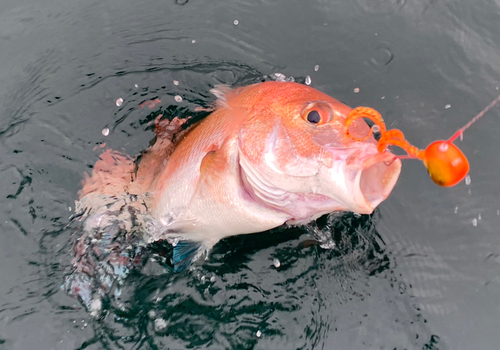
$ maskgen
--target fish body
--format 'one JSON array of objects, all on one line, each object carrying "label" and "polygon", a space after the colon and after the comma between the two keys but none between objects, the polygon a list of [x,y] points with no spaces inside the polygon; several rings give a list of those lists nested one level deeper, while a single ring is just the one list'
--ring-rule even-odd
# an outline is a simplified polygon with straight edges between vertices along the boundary
[{"label": "fish body", "polygon": [[[218,98],[212,113],[185,132],[178,133],[183,121],[158,121],[156,130],[157,142],[135,162],[130,158],[108,150],[96,165],[91,177],[86,177],[80,195],[81,206],[90,207],[103,218],[103,213],[95,208],[102,206],[102,198],[116,198],[124,193],[140,198],[135,205],[136,220],[143,223],[143,235],[147,243],[163,240],[175,241],[174,264],[179,271],[220,240],[228,236],[266,231],[284,224],[301,225],[328,213],[338,210],[369,214],[390,194],[399,176],[402,163],[389,151],[378,153],[376,140],[371,136],[361,143],[344,137],[344,121],[351,108],[331,97],[305,85],[289,82],[265,82],[239,88],[217,87],[212,91]],[[350,127],[351,135],[366,136],[370,129],[363,120],[357,120]]]}]

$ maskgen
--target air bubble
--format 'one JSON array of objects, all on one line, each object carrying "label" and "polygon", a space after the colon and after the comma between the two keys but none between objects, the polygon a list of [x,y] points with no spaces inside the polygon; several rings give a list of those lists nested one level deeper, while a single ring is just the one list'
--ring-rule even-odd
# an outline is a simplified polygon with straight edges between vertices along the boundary
[{"label": "air bubble", "polygon": [[238,20],[234,20],[233,23],[236,27],[239,23],[239,21]]},{"label": "air bubble", "polygon": [[182,98],[180,95],[176,95],[174,98],[176,102],[182,102],[183,99]]},{"label": "air bubble", "polygon": [[360,88],[357,87],[353,89],[353,92],[357,94],[358,93],[360,92]]},{"label": "air bubble", "polygon": [[275,268],[279,268],[281,265],[280,260],[275,258],[273,261],[273,266],[274,264]]},{"label": "air bubble", "polygon": [[179,81],[175,80],[173,80],[173,84],[176,86],[180,85],[179,84]]},{"label": "air bubble", "polygon": [[116,101],[116,106],[120,107],[121,106],[122,106],[124,100],[122,98],[118,98]]},{"label": "air bubble", "polygon": [[308,76],[310,75],[306,76],[305,81],[305,85],[311,85],[312,81],[310,76]]},{"label": "air bubble", "polygon": [[477,225],[477,218],[473,218],[472,220],[472,224],[475,228]]},{"label": "air bubble", "polygon": [[314,67],[314,71],[318,71],[319,69],[319,65],[315,65]]},{"label": "air bubble", "polygon": [[452,107],[450,106],[452,105],[448,104],[446,106],[445,104],[445,109],[448,109]]},{"label": "air bubble", "polygon": [[102,135],[104,136],[108,136],[110,132],[109,128],[104,128],[102,131]]},{"label": "air bubble", "polygon": [[259,329],[256,333],[256,335],[259,339],[262,335],[262,333]]}]

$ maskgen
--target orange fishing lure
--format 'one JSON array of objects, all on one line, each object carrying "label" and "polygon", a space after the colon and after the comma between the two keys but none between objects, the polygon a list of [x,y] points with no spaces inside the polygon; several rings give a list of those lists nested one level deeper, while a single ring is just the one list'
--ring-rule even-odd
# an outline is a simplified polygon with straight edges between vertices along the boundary
[{"label": "orange fishing lure", "polygon": [[[425,150],[417,148],[409,143],[405,138],[403,132],[397,129],[392,129],[388,130],[380,113],[373,109],[368,107],[358,107],[353,109],[348,115],[345,121],[345,136],[355,141],[363,141],[370,137],[373,132],[373,128],[376,126],[381,135],[377,147],[379,152],[383,153],[390,144],[401,148],[408,153],[406,156],[397,156],[402,159],[418,159],[422,161],[427,169],[430,176],[433,181],[440,186],[449,187],[453,186],[463,180],[468,173],[469,169],[469,163],[467,159],[460,149],[453,142],[467,129],[500,101],[500,96],[499,96],[447,140],[441,140],[435,141],[428,145]],[[371,128],[369,134],[362,138],[356,137],[350,134],[349,128],[353,121],[360,118],[366,118],[372,120],[375,125]]]}]

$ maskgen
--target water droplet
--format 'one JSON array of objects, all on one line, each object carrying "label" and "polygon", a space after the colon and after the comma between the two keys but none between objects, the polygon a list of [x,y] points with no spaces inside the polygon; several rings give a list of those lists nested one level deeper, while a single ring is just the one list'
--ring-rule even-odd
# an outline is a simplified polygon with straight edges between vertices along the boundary
[{"label": "water droplet", "polygon": [[275,258],[273,261],[273,266],[274,264],[275,268],[279,268],[281,265],[280,260]]},{"label": "water droplet", "polygon": [[279,81],[284,82],[286,81],[286,76],[284,74],[277,72],[278,73],[273,73],[272,76],[273,77],[275,81]]},{"label": "water droplet", "polygon": [[102,131],[102,135],[107,136],[108,136],[110,132],[109,128],[104,128]]},{"label": "water droplet", "polygon": [[175,80],[173,80],[173,84],[177,86],[179,85],[179,81]]},{"label": "water droplet", "polygon": [[233,23],[236,27],[239,23],[239,21],[238,20],[234,20]]},{"label": "water droplet", "polygon": [[179,239],[177,238],[167,238],[167,242],[170,243],[173,247],[177,246],[178,242],[179,244]]},{"label": "water droplet", "polygon": [[360,92],[360,88],[357,87],[353,89],[354,94],[355,93],[359,93]]},{"label": "water droplet", "polygon": [[445,109],[447,109],[451,108],[451,104],[447,104],[446,106],[445,104]]},{"label": "water droplet", "polygon": [[311,85],[312,81],[311,82],[311,78],[308,74],[308,76],[306,76],[305,81],[305,85]]},{"label": "water droplet", "polygon": [[116,101],[116,106],[120,107],[121,106],[122,106],[124,100],[122,98],[118,98]]},{"label": "water droplet", "polygon": [[154,320],[154,328],[156,332],[160,332],[165,330],[167,326],[167,322],[162,318],[158,318]]},{"label": "water droplet", "polygon": [[90,310],[90,314],[92,317],[96,317],[99,316],[100,313],[102,308],[102,302],[100,297],[94,297],[94,298],[91,303],[89,308]]},{"label": "water droplet", "polygon": [[466,185],[470,185],[471,183],[471,178],[468,174],[465,178],[465,183]]},{"label": "water droplet", "polygon": [[336,244],[333,240],[334,239],[329,239],[329,240],[320,244],[320,247],[324,249],[329,250],[335,248]]},{"label": "water droplet", "polygon": [[182,98],[180,95],[176,95],[174,98],[176,102],[182,102],[183,99]]},{"label": "water droplet", "polygon": [[319,69],[319,65],[315,65],[314,68],[315,71],[318,71]]},{"label": "water droplet", "polygon": [[478,219],[474,218],[472,220],[472,224],[475,228],[477,225],[477,220]]},{"label": "water droplet", "polygon": [[259,329],[256,333],[256,336],[260,338],[262,335],[262,333]]}]

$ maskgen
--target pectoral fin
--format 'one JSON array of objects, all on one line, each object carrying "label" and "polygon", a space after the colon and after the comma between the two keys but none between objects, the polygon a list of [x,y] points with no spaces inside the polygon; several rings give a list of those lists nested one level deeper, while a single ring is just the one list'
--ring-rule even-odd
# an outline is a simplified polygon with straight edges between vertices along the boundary
[{"label": "pectoral fin", "polygon": [[180,272],[187,268],[198,254],[201,254],[202,244],[201,242],[189,241],[181,241],[174,247],[173,256],[174,272]]},{"label": "pectoral fin", "polygon": [[225,156],[223,151],[214,144],[209,151],[205,155],[200,165],[200,178],[219,176],[223,173],[227,165],[227,160]]},{"label": "pectoral fin", "polygon": [[228,164],[227,158],[222,149],[216,149],[208,151],[203,158],[200,165],[200,174],[196,189],[193,198],[201,198],[213,195],[215,187],[220,185],[226,171]]}]

